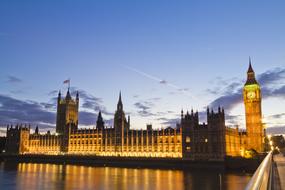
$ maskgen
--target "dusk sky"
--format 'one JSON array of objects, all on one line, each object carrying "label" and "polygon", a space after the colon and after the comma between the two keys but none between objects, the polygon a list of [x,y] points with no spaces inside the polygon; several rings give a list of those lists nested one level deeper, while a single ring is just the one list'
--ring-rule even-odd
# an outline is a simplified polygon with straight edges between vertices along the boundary
[{"label": "dusk sky", "polygon": [[0,135],[4,134],[8,123],[31,123],[33,127],[38,124],[42,131],[50,130],[55,131],[56,98],[59,89],[65,96],[67,88],[63,81],[70,78],[72,91],[79,90],[81,103],[79,121],[81,127],[94,127],[99,109],[103,111],[103,117],[110,126],[121,89],[125,113],[131,116],[131,128],[145,128],[147,123],[152,123],[154,128],[173,126],[179,121],[181,108],[185,111],[193,109],[200,112],[201,122],[205,122],[204,115],[207,106],[216,110],[219,105],[225,108],[227,125],[238,125],[243,129],[245,124],[242,90],[245,80],[250,56],[258,80],[262,88],[263,100],[262,104],[263,116],[269,132],[284,133],[285,127],[285,1],[263,1],[255,0],[225,1],[151,1],[143,0],[117,1],[21,1],[1,0],[0,5],[0,116]]}]

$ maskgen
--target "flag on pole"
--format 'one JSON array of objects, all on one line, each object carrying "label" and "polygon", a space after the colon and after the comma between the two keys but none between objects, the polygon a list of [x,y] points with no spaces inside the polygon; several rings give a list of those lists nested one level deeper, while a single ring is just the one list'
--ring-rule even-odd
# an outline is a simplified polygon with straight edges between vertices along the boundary
[{"label": "flag on pole", "polygon": [[70,79],[68,79],[64,81],[63,84],[68,84],[68,90],[70,87]]},{"label": "flag on pole", "polygon": [[69,84],[70,83],[70,79],[66,80],[62,83],[65,84]]}]

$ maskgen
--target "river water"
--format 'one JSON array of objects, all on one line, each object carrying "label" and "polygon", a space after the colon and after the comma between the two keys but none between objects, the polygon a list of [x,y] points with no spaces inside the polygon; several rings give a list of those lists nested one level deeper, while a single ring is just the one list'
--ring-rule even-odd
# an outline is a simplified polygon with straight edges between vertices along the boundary
[{"label": "river water", "polygon": [[53,190],[61,189],[68,190],[76,189],[117,190],[170,190],[202,190],[219,189],[240,190],[244,188],[251,176],[244,173],[227,173],[210,170],[189,170],[185,171],[181,170],[161,169],[142,169],[126,168],[85,166],[71,165],[42,164],[30,163],[10,163],[0,162],[0,189],[6,190],[15,189],[25,189],[29,190],[33,189],[46,190],[44,189]]}]

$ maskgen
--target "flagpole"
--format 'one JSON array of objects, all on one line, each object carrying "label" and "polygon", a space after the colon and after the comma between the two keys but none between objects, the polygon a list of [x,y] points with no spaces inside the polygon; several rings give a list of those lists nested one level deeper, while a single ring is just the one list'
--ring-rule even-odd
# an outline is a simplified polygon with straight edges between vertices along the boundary
[{"label": "flagpole", "polygon": [[70,88],[70,77],[69,79],[64,81],[63,83],[66,84],[68,84],[68,91]]},{"label": "flagpole", "polygon": [[69,77],[68,88],[69,90],[70,88],[70,81],[71,81]]}]

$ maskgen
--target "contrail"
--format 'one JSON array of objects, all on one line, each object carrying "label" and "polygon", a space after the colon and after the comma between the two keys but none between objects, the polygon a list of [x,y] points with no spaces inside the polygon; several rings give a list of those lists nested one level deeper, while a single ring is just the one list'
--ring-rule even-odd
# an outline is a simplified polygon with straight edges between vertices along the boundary
[{"label": "contrail", "polygon": [[198,98],[195,97],[191,94],[186,92],[185,89],[182,88],[174,84],[170,83],[165,80],[159,78],[146,73],[131,67],[124,65],[122,65],[123,67],[136,73],[147,78],[155,81],[168,86],[178,91],[183,93],[183,94],[188,96],[193,99],[197,101],[199,101]]},{"label": "contrail", "polygon": [[137,73],[150,79],[154,80],[158,82],[160,82],[165,81],[158,78],[143,72],[138,70],[134,68],[128,67],[130,66],[122,65],[124,67],[129,70],[133,71]]}]

